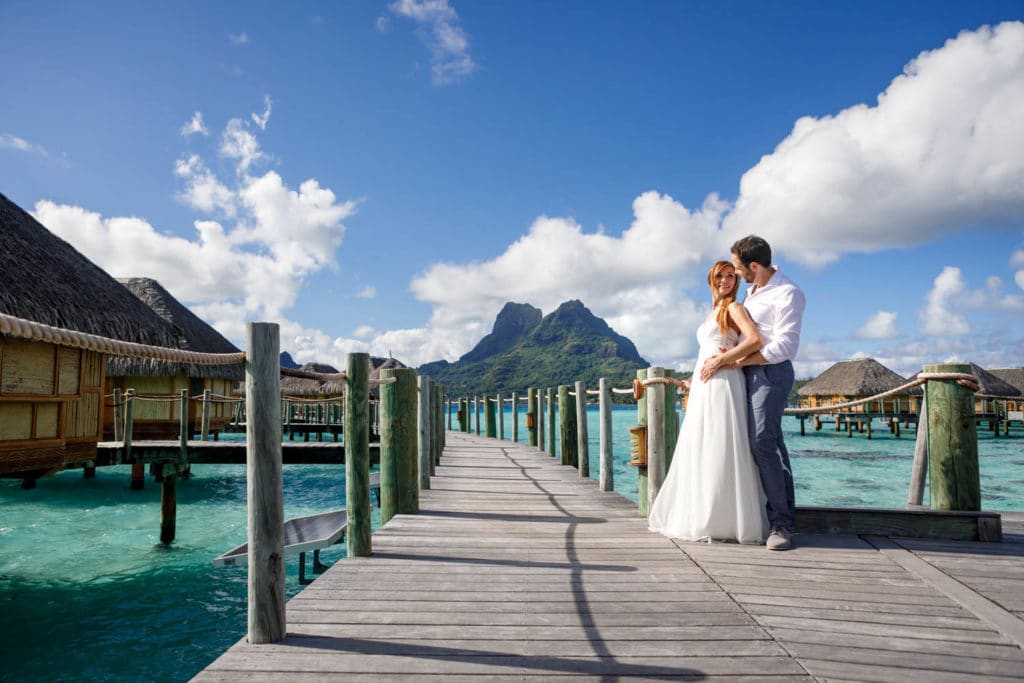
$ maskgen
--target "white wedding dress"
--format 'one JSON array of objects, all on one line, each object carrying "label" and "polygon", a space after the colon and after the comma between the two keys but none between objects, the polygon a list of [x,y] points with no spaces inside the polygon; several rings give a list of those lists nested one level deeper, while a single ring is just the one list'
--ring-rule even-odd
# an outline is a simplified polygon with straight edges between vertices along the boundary
[{"label": "white wedding dress", "polygon": [[764,494],[749,445],[745,379],[742,369],[721,370],[706,383],[700,380],[700,370],[706,357],[736,346],[738,334],[730,329],[724,337],[714,319],[704,322],[697,330],[699,353],[690,387],[688,403],[669,470],[649,515],[649,528],[670,537],[691,541],[734,540],[743,543],[763,543],[768,531]]}]

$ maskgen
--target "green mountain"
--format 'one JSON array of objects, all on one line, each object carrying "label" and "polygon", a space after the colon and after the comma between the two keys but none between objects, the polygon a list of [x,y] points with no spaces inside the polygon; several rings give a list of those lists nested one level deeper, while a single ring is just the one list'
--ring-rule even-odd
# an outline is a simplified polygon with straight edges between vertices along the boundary
[{"label": "green mountain", "polygon": [[600,377],[607,377],[615,387],[630,386],[637,370],[649,366],[629,339],[616,333],[605,321],[595,316],[577,299],[562,304],[553,312],[541,318],[541,310],[527,304],[507,303],[497,317],[492,332],[455,363],[440,361],[423,364],[418,371],[443,385],[452,396],[519,392],[523,395],[528,387],[544,388],[584,381],[588,388],[596,388]]}]

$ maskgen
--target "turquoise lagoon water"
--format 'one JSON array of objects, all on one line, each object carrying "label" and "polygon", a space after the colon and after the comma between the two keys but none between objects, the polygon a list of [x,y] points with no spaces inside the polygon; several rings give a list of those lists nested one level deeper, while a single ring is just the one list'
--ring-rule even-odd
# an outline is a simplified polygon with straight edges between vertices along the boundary
[{"label": "turquoise lagoon water", "polygon": [[[181,681],[190,678],[246,633],[246,575],[244,567],[213,569],[212,558],[246,539],[245,467],[236,465],[196,465],[191,479],[178,484],[177,539],[170,548],[159,545],[159,487],[148,478],[145,491],[129,491],[130,467],[100,468],[94,480],[84,480],[81,471],[69,471],[41,481],[35,490],[21,490],[18,481],[0,480],[0,681]],[[915,440],[912,432],[898,439],[877,427],[871,440],[825,429],[800,437],[798,420],[787,417],[784,425],[796,478],[798,503],[808,505],[904,507]],[[991,510],[1024,510],[1024,435],[1018,427],[1010,438],[993,438],[988,430],[978,432],[984,507]],[[285,466],[285,517],[305,515],[345,506],[343,465]],[[635,408],[614,410],[615,490],[633,500],[637,498],[636,470],[628,466],[628,427],[635,423]],[[596,409],[588,412],[592,476],[598,476],[598,417]],[[289,597],[299,591],[297,559],[289,555],[286,566]],[[344,557],[343,545],[322,552],[328,564]],[[505,412],[506,437],[511,434],[511,412]],[[525,442],[525,425],[521,414],[520,439]]]}]

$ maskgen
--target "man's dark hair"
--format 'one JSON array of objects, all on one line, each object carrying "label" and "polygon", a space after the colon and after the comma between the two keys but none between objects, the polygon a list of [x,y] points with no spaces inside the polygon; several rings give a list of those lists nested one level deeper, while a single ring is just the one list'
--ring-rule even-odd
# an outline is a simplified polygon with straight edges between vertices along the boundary
[{"label": "man's dark hair", "polygon": [[753,261],[766,268],[771,266],[772,253],[770,245],[762,238],[754,235],[750,235],[735,242],[731,248],[731,252],[736,255],[745,266],[749,266]]}]

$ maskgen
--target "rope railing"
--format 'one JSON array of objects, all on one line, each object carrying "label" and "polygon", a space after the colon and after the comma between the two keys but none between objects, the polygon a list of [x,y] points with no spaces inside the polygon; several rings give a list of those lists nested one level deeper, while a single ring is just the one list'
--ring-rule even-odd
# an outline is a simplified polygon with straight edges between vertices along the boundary
[{"label": "rope railing", "polygon": [[918,377],[904,384],[876,395],[832,405],[807,408],[790,408],[785,410],[785,414],[792,415],[798,415],[823,414],[880,400],[924,384],[930,380],[951,380],[976,392],[980,390],[980,385],[977,377],[971,374],[959,373],[920,373]]},{"label": "rope railing", "polygon": [[93,351],[114,356],[141,358],[202,365],[231,365],[245,362],[245,352],[229,353],[209,353],[190,351],[123,341],[77,331],[64,329],[0,313],[0,334],[33,341],[37,341]]}]

